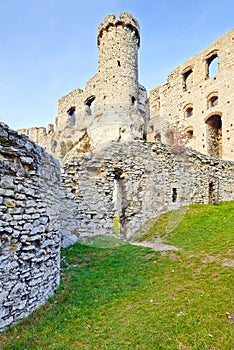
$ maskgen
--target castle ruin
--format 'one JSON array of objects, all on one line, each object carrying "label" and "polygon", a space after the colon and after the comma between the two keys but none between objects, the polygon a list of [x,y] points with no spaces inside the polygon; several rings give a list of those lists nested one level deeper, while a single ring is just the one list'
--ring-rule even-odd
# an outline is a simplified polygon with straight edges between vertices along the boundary
[{"label": "castle ruin", "polygon": [[198,151],[214,157],[230,160],[234,160],[234,116],[233,112],[234,104],[233,94],[234,88],[234,28],[226,34],[213,43],[205,49],[188,60],[180,66],[174,69],[168,76],[167,82],[163,85],[157,87],[150,92],[150,101],[151,119],[148,126],[148,141],[160,140],[167,143],[167,129],[176,129],[186,138],[188,146]]},{"label": "castle ruin", "polygon": [[[50,124],[47,130],[43,127],[20,130],[20,134],[8,128],[4,123],[0,124],[0,331],[27,316],[46,301],[53,293],[59,280],[59,260],[60,246],[75,242],[78,238],[100,234],[107,235],[115,234],[114,222],[118,224],[119,238],[128,239],[147,222],[170,210],[175,210],[193,203],[213,203],[234,200],[233,121],[231,92],[233,85],[232,75],[233,71],[233,30],[170,74],[167,83],[151,91],[149,104],[145,88],[138,83],[138,51],[140,43],[139,24],[131,14],[121,13],[118,20],[114,15],[107,16],[98,29],[98,44],[100,56],[97,74],[88,81],[85,90],[76,89],[60,99],[55,127]],[[213,77],[208,74],[208,68],[218,58],[220,71]],[[47,153],[59,159],[60,163]]]},{"label": "castle ruin", "polygon": [[77,88],[58,100],[58,115],[54,126],[49,123],[47,132],[45,127],[22,129],[18,131],[27,135],[61,161],[69,159],[78,153],[88,152],[111,141],[144,140],[170,144],[175,135],[179,135],[186,142],[187,146],[205,154],[218,158],[234,160],[234,121],[232,92],[234,88],[234,83],[232,77],[234,73],[234,28],[204,50],[173,70],[169,75],[166,83],[153,89],[148,99],[146,90],[138,81],[138,51],[140,44],[140,29],[137,20],[131,15],[124,12],[117,18],[113,15],[108,15],[98,27],[97,44],[100,53],[98,67],[98,73],[88,81],[84,90]]},{"label": "castle ruin", "polygon": [[149,109],[146,89],[138,81],[138,51],[140,44],[140,29],[137,20],[130,14],[124,12],[117,18],[113,15],[107,16],[98,28],[97,44],[100,52],[98,67],[98,73],[88,81],[84,91],[79,88],[75,89],[65,96],[59,99],[58,108],[58,114],[55,125],[55,131],[50,124],[47,131],[43,128],[22,129],[18,132],[27,134],[30,138],[44,147],[50,153],[61,160],[72,158],[76,153],[92,151],[95,147],[112,141],[139,140],[145,138],[149,116]]}]

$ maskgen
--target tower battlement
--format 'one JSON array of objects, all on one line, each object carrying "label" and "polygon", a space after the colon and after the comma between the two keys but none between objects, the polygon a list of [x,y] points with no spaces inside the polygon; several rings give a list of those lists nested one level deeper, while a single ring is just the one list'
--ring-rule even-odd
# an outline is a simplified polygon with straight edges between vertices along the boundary
[{"label": "tower battlement", "polygon": [[139,48],[140,44],[140,27],[137,20],[136,21],[135,17],[130,14],[126,12],[121,12],[119,18],[118,18],[113,14],[111,14],[105,17],[104,22],[105,23],[101,23],[98,27],[97,43],[98,49],[100,45],[100,39],[102,38],[104,31],[108,32],[108,30],[112,27],[118,28],[116,27],[121,26],[124,28],[127,28],[131,30],[135,35],[137,39],[138,45]]}]

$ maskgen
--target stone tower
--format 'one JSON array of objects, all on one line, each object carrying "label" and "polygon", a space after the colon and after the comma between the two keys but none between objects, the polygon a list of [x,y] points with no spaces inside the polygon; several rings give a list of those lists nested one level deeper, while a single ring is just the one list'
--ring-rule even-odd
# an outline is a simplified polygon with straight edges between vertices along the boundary
[{"label": "stone tower", "polygon": [[48,151],[61,160],[75,156],[79,153],[91,151],[99,146],[113,141],[138,140],[142,140],[146,134],[147,124],[149,117],[149,106],[146,89],[138,83],[138,51],[140,44],[140,30],[138,22],[131,14],[124,12],[117,19],[114,14],[108,15],[98,27],[97,40],[97,45],[100,52],[98,67],[98,72],[88,80],[84,90],[77,88],[58,100],[58,113],[54,132],[49,135],[43,145]]},{"label": "stone tower", "polygon": [[115,112],[120,114],[134,112],[138,112],[138,51],[140,43],[139,25],[136,19],[131,15],[125,12],[120,14],[120,18],[115,18],[115,15],[110,15],[105,18],[104,23],[101,23],[98,28],[98,47],[100,51],[98,70],[99,77],[102,88],[95,104],[98,105],[110,106]]},{"label": "stone tower", "polygon": [[98,124],[94,121],[89,133],[95,144],[99,144],[103,138],[107,141],[113,140],[142,139],[146,130],[147,118],[147,93],[145,88],[138,83],[138,51],[140,44],[140,29],[137,21],[130,13],[122,12],[117,19],[114,14],[108,15],[98,27],[97,46],[100,51],[98,67],[98,73],[87,83],[86,90],[93,90],[91,97],[88,101],[88,106],[94,101],[93,115],[98,117]]}]

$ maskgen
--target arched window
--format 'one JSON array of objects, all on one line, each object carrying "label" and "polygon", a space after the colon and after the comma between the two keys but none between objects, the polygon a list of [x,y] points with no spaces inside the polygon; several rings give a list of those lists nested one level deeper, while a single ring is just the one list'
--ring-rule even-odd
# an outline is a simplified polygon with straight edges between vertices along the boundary
[{"label": "arched window", "polygon": [[186,91],[191,88],[193,81],[192,75],[193,71],[192,68],[190,68],[183,72],[185,73],[182,74],[183,80],[182,78],[183,90]]},{"label": "arched window", "polygon": [[193,106],[190,102],[190,104],[188,104],[184,107],[183,111],[184,109],[184,116],[185,118],[189,118],[189,117],[193,116]]},{"label": "arched window", "polygon": [[218,102],[218,96],[215,96],[211,97],[210,101],[209,99],[210,104],[210,108],[211,107],[217,106]]},{"label": "arched window", "polygon": [[187,138],[188,139],[192,139],[194,135],[194,132],[193,127],[189,127],[185,129],[185,134]]},{"label": "arched window", "polygon": [[214,107],[218,105],[218,92],[216,91],[208,95],[207,100],[207,108],[211,108]]},{"label": "arched window", "polygon": [[88,115],[92,115],[94,110],[94,103],[93,103],[95,99],[95,96],[90,96],[90,97],[86,99],[85,104],[85,108],[87,116]]},{"label": "arched window", "polygon": [[210,56],[206,59],[207,71],[207,78],[211,78],[216,76],[218,73],[218,68],[219,60],[217,51],[216,51],[209,55]]}]

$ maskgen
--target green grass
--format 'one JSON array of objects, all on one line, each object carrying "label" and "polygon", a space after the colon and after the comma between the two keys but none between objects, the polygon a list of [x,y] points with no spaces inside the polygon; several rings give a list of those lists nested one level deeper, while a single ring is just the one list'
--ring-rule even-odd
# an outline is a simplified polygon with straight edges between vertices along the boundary
[{"label": "green grass", "polygon": [[98,349],[117,349],[150,349],[155,350],[176,349],[196,349],[233,350],[233,326],[227,316],[233,310],[233,268],[229,266],[233,260],[234,234],[234,202],[216,206],[202,205],[193,205],[182,213],[170,213],[162,216],[143,237],[148,240],[163,235],[169,243],[182,249],[178,251],[159,253],[147,248],[118,243],[114,238],[103,240],[103,238],[70,247],[62,251],[62,269],[61,284],[56,293],[44,306],[27,319],[0,335],[0,349],[30,350],[43,349]]}]

